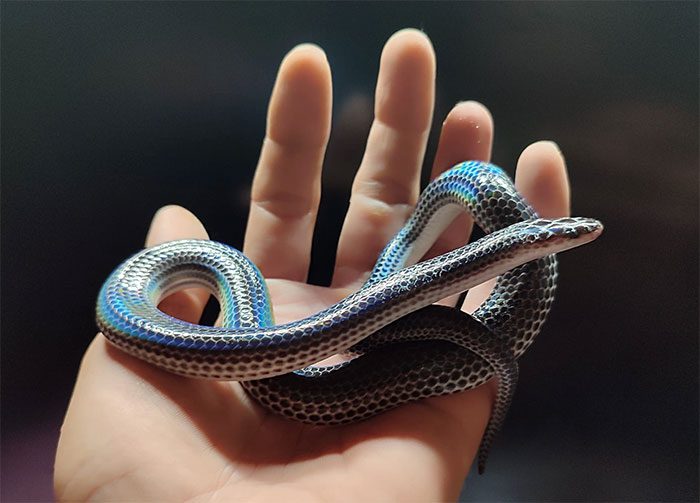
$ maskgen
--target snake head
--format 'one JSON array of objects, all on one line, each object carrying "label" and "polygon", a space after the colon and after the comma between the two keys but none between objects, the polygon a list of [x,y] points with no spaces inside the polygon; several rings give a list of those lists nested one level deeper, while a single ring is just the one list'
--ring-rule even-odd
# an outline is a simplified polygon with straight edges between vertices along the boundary
[{"label": "snake head", "polygon": [[585,217],[563,217],[565,218],[549,219],[540,218],[524,221],[510,227],[512,231],[516,230],[523,236],[525,241],[530,243],[539,242],[543,246],[556,248],[556,252],[567,250],[590,242],[596,239],[603,232],[603,224],[597,220]]}]

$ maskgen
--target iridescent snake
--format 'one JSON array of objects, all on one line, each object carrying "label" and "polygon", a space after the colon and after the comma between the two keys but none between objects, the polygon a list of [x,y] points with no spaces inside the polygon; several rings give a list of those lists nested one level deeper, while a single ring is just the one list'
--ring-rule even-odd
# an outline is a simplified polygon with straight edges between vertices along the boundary
[{"label": "iridescent snake", "polygon": [[[358,291],[306,319],[275,325],[265,281],[256,266],[240,252],[224,244],[205,240],[172,241],[141,251],[122,263],[101,286],[96,309],[97,326],[110,342],[129,353],[169,371],[190,377],[238,381],[260,405],[282,416],[313,424],[338,424],[359,421],[409,401],[466,390],[481,385],[496,374],[499,391],[479,450],[479,472],[483,468],[493,437],[500,428],[514,392],[518,370],[516,360],[536,337],[552,305],[557,273],[556,253],[590,242],[602,232],[601,222],[587,218],[540,219],[499,167],[475,161],[458,164],[427,185],[410,219],[382,252],[368,280]],[[221,311],[221,326],[196,325],[172,317],[157,309],[159,301],[176,290],[201,285],[217,297]],[[418,262],[455,217],[466,210],[487,235],[477,241],[431,259]],[[471,316],[458,309],[432,304],[449,296],[463,292],[498,275],[495,288]],[[340,352],[347,357],[345,362],[331,366],[313,365]]]}]

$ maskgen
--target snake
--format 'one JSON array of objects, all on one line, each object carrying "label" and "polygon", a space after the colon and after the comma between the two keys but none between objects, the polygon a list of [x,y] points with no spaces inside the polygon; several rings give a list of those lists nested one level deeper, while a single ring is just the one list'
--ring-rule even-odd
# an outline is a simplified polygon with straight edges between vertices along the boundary
[{"label": "snake", "polygon": [[[235,248],[219,242],[193,239],[172,241],[139,251],[119,265],[101,286],[96,305],[96,325],[110,343],[128,353],[168,371],[193,378],[239,381],[246,391],[262,407],[284,417],[320,426],[358,422],[411,401],[459,392],[482,385],[494,376],[498,377],[496,399],[479,448],[478,469],[482,474],[491,444],[503,422],[516,388],[519,358],[536,338],[551,308],[558,274],[556,254],[595,240],[604,228],[598,220],[584,217],[540,218],[503,169],[487,162],[467,161],[448,169],[427,185],[406,223],[387,244],[362,287],[331,306],[302,319],[276,325],[265,279],[253,262]],[[219,301],[221,321],[215,326],[199,325],[175,318],[157,309],[160,301],[172,293],[191,286],[205,287]],[[485,234],[479,239],[430,259],[421,260],[455,217],[466,211]],[[462,293],[492,278],[497,278],[491,293],[471,315],[455,307],[434,304],[438,301]],[[344,356],[343,362],[327,366],[320,362],[338,353]]]}]

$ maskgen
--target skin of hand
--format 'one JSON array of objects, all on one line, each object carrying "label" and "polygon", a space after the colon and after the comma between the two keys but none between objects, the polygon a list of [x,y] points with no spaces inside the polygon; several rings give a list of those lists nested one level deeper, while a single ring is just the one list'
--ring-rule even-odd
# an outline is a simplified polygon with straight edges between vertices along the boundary
[{"label": "skin of hand", "polygon": [[[495,396],[492,383],[470,391],[408,404],[363,422],[340,427],[309,426],[273,416],[249,400],[238,383],[196,380],[170,374],[115,349],[98,333],[85,354],[61,432],[55,464],[55,493],[58,501],[95,500],[142,501],[443,501],[456,499],[477,450]],[[351,201],[340,238],[332,285],[328,288],[306,285],[313,231],[320,197],[321,169],[331,124],[331,72],[324,52],[308,43],[292,49],[282,61],[269,105],[266,134],[254,180],[244,251],[260,268],[268,282],[278,323],[301,318],[334,303],[361,285],[382,248],[408,217],[419,195],[419,176],[433,114],[436,59],[429,38],[415,29],[400,30],[388,40],[382,52],[375,99],[375,117],[353,186]],[[542,141],[525,148],[517,164],[516,186],[543,217],[565,216],[569,211],[569,188],[564,160],[555,143]],[[433,177],[460,161],[474,159],[489,161],[493,135],[493,121],[486,108],[475,102],[461,102],[452,109],[444,120],[432,171]],[[156,212],[145,243],[149,246],[175,239],[208,237],[204,228],[194,215],[179,206],[167,206]],[[209,293],[190,288],[165,299],[160,306],[168,314],[197,323]],[[466,215],[457,220],[435,246],[433,254],[463,245],[472,225]],[[472,310],[488,295],[489,283],[469,293],[464,309]]]}]

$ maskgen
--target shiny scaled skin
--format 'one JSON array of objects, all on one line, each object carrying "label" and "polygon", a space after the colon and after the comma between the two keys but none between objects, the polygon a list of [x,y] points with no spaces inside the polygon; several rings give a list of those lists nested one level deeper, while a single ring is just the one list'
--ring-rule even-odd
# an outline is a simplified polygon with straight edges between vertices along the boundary
[{"label": "shiny scaled skin", "polygon": [[[539,331],[552,303],[556,278],[556,253],[594,240],[602,230],[600,222],[585,218],[539,219],[500,168],[483,162],[465,162],[443,173],[426,188],[411,218],[382,252],[367,282],[360,290],[320,312],[298,321],[275,326],[265,282],[257,268],[237,250],[222,244],[203,240],[172,241],[140,252],[121,264],[104,283],[97,301],[97,325],[108,340],[125,351],[172,372],[192,377],[238,380],[256,401],[274,412],[296,420],[317,424],[338,424],[361,420],[409,401],[465,390],[482,384],[495,374],[499,377],[498,396],[480,448],[479,471],[483,469],[489,447],[504,418],[518,379],[516,359],[525,351]],[[157,309],[158,302],[173,291],[194,285],[205,286],[217,297],[222,311],[222,327],[199,326],[170,317]],[[418,262],[455,216],[466,210],[488,234],[477,241],[427,261]],[[456,309],[431,305],[436,301],[464,291],[498,275],[497,284],[489,298],[470,316]],[[316,367],[313,363],[342,352],[351,360],[331,367]]]}]

